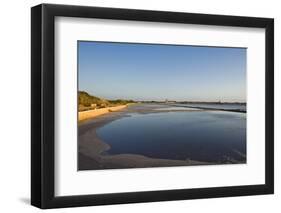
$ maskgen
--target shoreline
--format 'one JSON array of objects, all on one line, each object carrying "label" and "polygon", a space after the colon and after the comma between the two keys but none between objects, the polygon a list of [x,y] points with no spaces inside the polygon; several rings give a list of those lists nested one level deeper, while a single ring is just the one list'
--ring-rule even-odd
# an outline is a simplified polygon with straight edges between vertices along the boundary
[{"label": "shoreline", "polygon": [[[206,165],[216,165],[216,162],[204,162],[187,159],[183,160],[167,159],[153,158],[142,155],[136,154],[131,154],[127,153],[110,155],[105,152],[110,149],[110,145],[105,142],[99,138],[96,132],[97,129],[111,122],[126,116],[129,116],[128,113],[139,113],[143,114],[148,113],[154,113],[169,112],[169,110],[157,110],[153,107],[143,110],[137,106],[132,109],[128,107],[124,110],[115,111],[112,113],[107,113],[94,119],[90,119],[78,125],[78,171],[89,170],[114,169],[118,169],[160,167],[183,166]],[[244,162],[233,162],[230,164],[239,164]],[[191,112],[194,110],[182,110]],[[228,164],[227,162],[222,164]],[[198,110],[201,111],[202,109]]]},{"label": "shoreline", "polygon": [[95,119],[91,119],[84,123],[79,126],[78,154],[78,171],[89,170],[111,169],[138,168],[161,167],[179,166],[202,165],[210,165],[211,163],[196,161],[188,159],[184,160],[162,159],[148,157],[143,155],[135,154],[123,154],[109,155],[104,152],[110,149],[110,145],[100,139],[95,130],[115,120],[128,115],[120,111],[116,111],[113,113],[105,114]]},{"label": "shoreline", "polygon": [[79,122],[93,118],[97,117],[98,116],[106,114],[110,112],[113,112],[121,110],[127,107],[129,105],[125,104],[127,105],[122,105],[110,107],[101,108],[97,109],[84,111],[78,112],[78,120]]},{"label": "shoreline", "polygon": [[[104,153],[110,149],[110,145],[101,140],[97,135],[96,128],[92,128],[94,129],[88,131],[80,137],[79,142],[79,158],[78,171],[88,170],[111,169],[134,168],[162,167],[179,166],[202,165],[208,165],[211,163],[195,161],[188,159],[184,160],[162,159],[148,157],[143,155],[135,154],[123,154],[109,155]],[[103,123],[102,121],[101,126],[108,122]]]},{"label": "shoreline", "polygon": [[247,111],[246,110],[234,109],[228,109],[218,108],[206,107],[194,106],[190,106],[186,105],[186,106],[175,105],[171,105],[171,106],[180,107],[184,107],[198,109],[205,110],[220,111],[232,112],[243,113],[247,113]]}]

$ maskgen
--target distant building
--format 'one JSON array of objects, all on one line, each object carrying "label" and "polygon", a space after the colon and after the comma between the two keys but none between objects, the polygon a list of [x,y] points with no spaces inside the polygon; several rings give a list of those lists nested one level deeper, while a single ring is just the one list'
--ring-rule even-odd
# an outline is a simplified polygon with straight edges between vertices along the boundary
[{"label": "distant building", "polygon": [[167,103],[176,103],[176,101],[174,101],[166,99],[165,102],[165,103],[169,104]]}]

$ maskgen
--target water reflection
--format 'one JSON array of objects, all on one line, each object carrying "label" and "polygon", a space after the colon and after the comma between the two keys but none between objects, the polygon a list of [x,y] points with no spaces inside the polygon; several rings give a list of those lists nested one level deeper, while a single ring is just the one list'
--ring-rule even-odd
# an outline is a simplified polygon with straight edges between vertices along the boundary
[{"label": "water reflection", "polygon": [[97,130],[97,133],[100,138],[111,146],[111,149],[106,152],[109,154],[123,154],[127,153],[134,154],[138,154],[154,158],[173,159],[178,159],[183,160],[187,159],[215,163],[246,162],[246,113],[241,113],[218,111],[179,111],[175,110],[168,112],[162,112],[141,114],[137,113],[130,113],[129,116],[121,118],[105,125]]}]

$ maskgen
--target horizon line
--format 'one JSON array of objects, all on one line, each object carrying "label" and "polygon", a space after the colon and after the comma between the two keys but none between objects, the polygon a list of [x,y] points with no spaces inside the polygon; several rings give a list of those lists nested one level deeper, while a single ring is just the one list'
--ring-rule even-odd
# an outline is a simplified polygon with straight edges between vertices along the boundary
[{"label": "horizon line", "polygon": [[131,100],[137,102],[197,102],[214,103],[247,103],[247,101],[245,100],[229,100],[229,101],[221,99],[211,100],[208,101],[204,100],[191,100],[185,99],[179,100],[164,98],[160,100],[159,98],[155,99],[150,99],[152,98],[147,99],[131,98],[127,97],[129,98],[119,97],[121,98],[107,98],[99,96],[93,95],[89,92],[82,90],[78,90],[78,92],[85,92],[92,96],[99,97],[97,98],[108,100],[119,100],[117,99],[124,100]]}]

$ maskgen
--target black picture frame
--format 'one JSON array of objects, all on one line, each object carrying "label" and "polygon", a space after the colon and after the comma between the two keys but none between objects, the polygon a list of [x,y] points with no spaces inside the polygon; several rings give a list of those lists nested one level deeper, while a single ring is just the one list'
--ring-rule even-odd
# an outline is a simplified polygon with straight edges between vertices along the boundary
[{"label": "black picture frame", "polygon": [[[42,4],[31,8],[31,204],[42,209],[51,208],[70,207],[127,203],[150,202],[188,199],[207,198],[269,194],[274,193],[274,20],[270,18],[264,18],[233,16],[201,14],[155,11],[94,7]],[[57,16],[70,17],[97,18],[107,19],[172,23],[229,26],[260,28],[264,28],[266,33],[265,64],[266,103],[265,154],[265,184],[258,185],[232,186],[205,188],[152,191],[121,193],[65,196],[56,197],[54,194],[55,184],[54,156],[55,108],[55,88],[54,61],[55,57],[54,50],[54,21]]]}]

